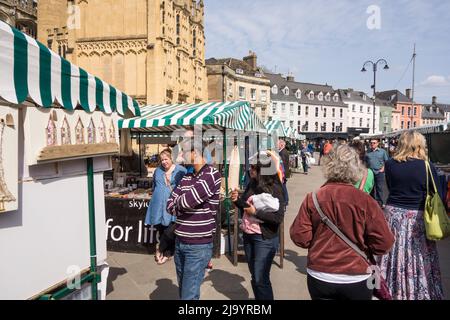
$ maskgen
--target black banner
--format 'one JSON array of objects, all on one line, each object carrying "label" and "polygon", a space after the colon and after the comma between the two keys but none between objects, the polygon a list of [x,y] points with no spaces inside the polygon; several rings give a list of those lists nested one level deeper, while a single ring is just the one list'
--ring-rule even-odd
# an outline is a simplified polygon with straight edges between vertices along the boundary
[{"label": "black banner", "polygon": [[[154,226],[145,226],[144,223],[149,201],[145,200],[133,199],[105,198],[106,223],[107,241],[107,251],[130,253],[147,254],[154,254],[156,250],[156,245],[159,241],[159,234]],[[220,258],[220,249],[221,233],[217,232],[214,238],[213,258]],[[220,209],[216,216],[217,226],[217,230],[221,230],[221,214]],[[220,206],[223,207],[223,202]]]},{"label": "black banner", "polygon": [[123,199],[105,198],[107,242],[107,250],[111,251],[131,253],[154,253],[156,248],[156,244],[159,239],[156,229],[152,226],[148,227],[144,227],[145,217],[149,201],[145,200],[127,199]]}]

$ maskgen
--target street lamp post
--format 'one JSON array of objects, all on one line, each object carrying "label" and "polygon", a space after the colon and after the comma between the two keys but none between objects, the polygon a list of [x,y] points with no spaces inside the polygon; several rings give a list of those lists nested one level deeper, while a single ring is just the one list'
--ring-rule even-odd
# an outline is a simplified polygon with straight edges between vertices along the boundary
[{"label": "street lamp post", "polygon": [[374,76],[374,80],[372,88],[373,88],[373,134],[375,134],[376,120],[375,121],[376,115],[376,73],[378,68],[378,64],[382,65],[383,63],[384,65],[384,70],[388,70],[389,68],[387,61],[384,59],[380,59],[376,62],[370,61],[365,62],[361,71],[362,72],[366,72],[366,66],[368,65],[372,65],[373,69]]}]

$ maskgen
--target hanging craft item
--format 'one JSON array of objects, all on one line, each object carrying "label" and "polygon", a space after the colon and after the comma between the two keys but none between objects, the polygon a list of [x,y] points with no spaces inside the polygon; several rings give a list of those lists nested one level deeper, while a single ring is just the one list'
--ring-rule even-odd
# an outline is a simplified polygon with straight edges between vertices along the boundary
[{"label": "hanging craft item", "polygon": [[84,126],[82,122],[80,116],[79,118],[75,129],[76,139],[76,144],[85,144],[85,137],[84,130]]},{"label": "hanging craft item", "polygon": [[4,129],[6,124],[3,118],[0,122],[0,212],[1,212],[6,210],[5,206],[5,202],[7,202],[16,201],[16,200],[12,194],[8,189],[6,182],[4,170],[3,165],[4,162],[3,157],[3,143]]},{"label": "hanging craft item", "polygon": [[101,118],[99,129],[100,143],[107,143],[107,135],[105,123],[103,118]]},{"label": "hanging craft item", "polygon": [[88,144],[95,144],[96,142],[96,130],[95,125],[92,118],[91,119],[89,125],[87,129],[88,135]]},{"label": "hanging craft item", "polygon": [[61,144],[64,145],[71,145],[71,134],[70,127],[66,116],[64,119],[61,129]]},{"label": "hanging craft item", "polygon": [[48,123],[46,129],[46,136],[47,146],[53,146],[57,145],[57,130],[55,122],[52,115],[50,115]]},{"label": "hanging craft item", "polygon": [[239,188],[240,187],[239,182],[240,166],[241,166],[239,154],[239,150],[238,146],[234,146],[234,147],[231,153],[229,163],[229,182],[228,187],[231,191]]},{"label": "hanging craft item", "polygon": [[114,121],[112,119],[111,122],[109,130],[109,143],[116,143],[117,141],[116,142],[116,137]]}]

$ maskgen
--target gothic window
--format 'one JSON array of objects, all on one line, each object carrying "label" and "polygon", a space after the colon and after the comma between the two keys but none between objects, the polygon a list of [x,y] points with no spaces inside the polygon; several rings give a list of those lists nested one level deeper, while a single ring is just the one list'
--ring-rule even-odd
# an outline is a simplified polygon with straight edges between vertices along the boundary
[{"label": "gothic window", "polygon": [[75,128],[76,140],[76,144],[84,144],[85,142],[85,129],[80,117],[79,118],[77,124]]},{"label": "gothic window", "polygon": [[197,36],[196,31],[194,28],[193,33],[193,48],[196,49]]},{"label": "gothic window", "polygon": [[46,129],[47,146],[55,146],[57,143],[57,130],[55,122],[53,119],[52,115],[51,115],[48,122]]},{"label": "gothic window", "polygon": [[65,116],[61,129],[61,144],[64,145],[70,145],[71,143],[71,133],[69,124],[67,119]]}]

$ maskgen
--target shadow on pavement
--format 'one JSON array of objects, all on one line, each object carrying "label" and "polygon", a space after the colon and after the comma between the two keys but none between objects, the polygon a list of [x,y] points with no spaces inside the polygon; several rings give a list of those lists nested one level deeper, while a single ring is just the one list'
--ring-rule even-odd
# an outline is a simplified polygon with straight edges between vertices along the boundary
[{"label": "shadow on pavement", "polygon": [[241,283],[245,282],[245,278],[237,274],[233,274],[222,270],[212,270],[205,279],[204,281],[211,281],[213,286],[215,290],[225,296],[231,300],[249,300],[249,293],[245,287]]},{"label": "shadow on pavement", "polygon": [[285,250],[285,259],[293,263],[296,267],[298,272],[299,272],[306,275],[307,274],[306,270],[307,262],[307,257],[305,256],[299,256],[297,252],[290,250]]},{"label": "shadow on pavement", "polygon": [[113,283],[118,277],[127,273],[127,270],[124,268],[110,267],[108,276],[107,285],[107,295],[114,291],[114,288]]},{"label": "shadow on pavement", "polygon": [[178,286],[174,284],[172,280],[168,279],[160,279],[155,282],[157,287],[151,294],[150,292],[149,299],[152,300],[177,300],[179,299],[179,295]]}]

